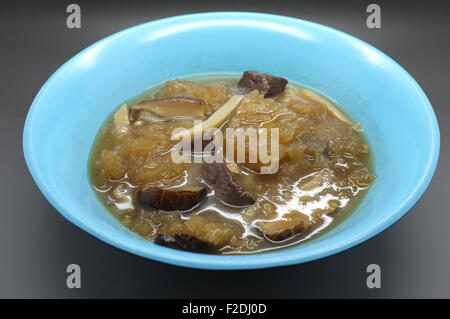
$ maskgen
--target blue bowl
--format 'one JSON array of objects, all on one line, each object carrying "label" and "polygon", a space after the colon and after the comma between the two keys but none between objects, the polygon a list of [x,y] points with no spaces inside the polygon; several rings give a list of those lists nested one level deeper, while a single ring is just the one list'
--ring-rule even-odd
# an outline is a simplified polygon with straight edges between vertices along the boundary
[{"label": "blue bowl", "polygon": [[[227,12],[186,15],[151,22],[125,30],[100,41],[79,53],[56,71],[40,90],[29,111],[24,129],[23,148],[28,167],[39,188],[54,207],[71,222],[105,242],[132,253],[155,260],[188,267],[212,269],[239,269],[260,268],[301,263],[334,254],[365,241],[390,226],[408,211],[424,192],[432,177],[437,163],[439,151],[439,129],[433,109],[423,91],[409,74],[389,57],[371,46],[349,35],[318,24],[281,16],[252,13]],[[330,231],[306,243],[281,250],[262,254],[231,256],[207,255],[175,250],[156,245],[132,233],[113,218],[95,195],[88,178],[88,157],[97,132],[108,115],[122,102],[154,85],[173,78],[196,74],[240,72],[253,69],[275,74],[318,90],[335,100],[355,121],[363,123],[375,157],[375,171],[378,177],[363,201],[348,218]]]}]

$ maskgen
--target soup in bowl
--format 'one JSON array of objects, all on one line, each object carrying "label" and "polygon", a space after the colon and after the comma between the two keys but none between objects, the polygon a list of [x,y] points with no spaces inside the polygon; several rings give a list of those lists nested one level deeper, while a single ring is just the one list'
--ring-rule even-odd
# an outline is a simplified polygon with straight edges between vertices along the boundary
[{"label": "soup in bowl", "polygon": [[[144,24],[115,34],[84,50],[61,67],[45,84],[31,106],[24,129],[24,154],[31,173],[42,192],[59,212],[73,223],[97,237],[117,247],[147,258],[184,266],[213,269],[261,268],[299,263],[327,256],[355,245],[379,233],[406,213],[424,192],[434,172],[439,152],[439,130],[432,108],[422,90],[406,71],[384,54],[364,42],[338,31],[316,24],[292,18],[254,13],[207,13],[170,18]],[[160,125],[163,132],[170,123],[182,129],[175,136],[174,143],[186,136],[195,141],[194,120],[214,129],[223,124],[237,128],[255,118],[255,105],[281,111],[276,118],[293,121],[274,126],[279,129],[280,153],[276,175],[285,170],[281,196],[264,196],[264,190],[274,190],[275,181],[266,187],[262,181],[271,175],[260,172],[266,162],[243,162],[225,161],[211,170],[203,163],[199,168],[200,181],[182,194],[172,191],[184,183],[170,184],[165,172],[177,171],[159,159],[155,165],[141,165],[139,154],[159,148],[166,140],[158,140],[153,129]],[[333,187],[316,197],[307,198],[293,191],[288,197],[286,190],[297,182],[300,191],[309,191],[307,184],[317,176],[320,182],[338,173],[338,157],[344,169],[352,160],[351,154],[367,178],[359,180],[358,194],[348,193],[347,206]],[[167,226],[155,230],[135,221],[128,224],[110,212],[107,202],[97,193],[124,179],[136,190],[131,196],[131,204],[143,214],[128,217],[144,219]],[[216,219],[198,213],[199,207],[212,202],[226,206],[222,213],[245,221],[255,240],[244,243],[245,226],[224,240],[204,235],[215,231]],[[145,139],[144,148],[128,149],[118,161],[101,161],[101,154],[126,144],[106,145],[109,125],[117,118],[117,131],[121,129],[120,114],[127,114],[123,125]],[[172,80],[213,86],[224,85],[226,89],[223,101],[208,101],[204,96],[162,95]],[[167,120],[166,115],[157,114],[164,105],[154,103],[158,98],[196,105],[203,114],[189,119],[193,124],[180,125],[181,118]],[[254,70],[286,80],[285,90],[273,94],[252,86],[257,79],[248,79],[240,86],[240,78],[245,70]],[[302,207],[321,198],[326,197],[316,228],[307,209],[282,209],[287,218],[278,219],[280,207],[292,200],[303,198]],[[287,142],[284,138],[289,128],[298,126],[297,120],[309,116],[321,110],[323,118],[314,125],[315,131],[308,135],[303,129],[312,130],[310,125],[296,131]],[[349,129],[338,137],[354,139],[352,153],[333,148],[333,133],[324,133],[334,127]],[[128,188],[110,187],[116,195],[127,195]],[[187,168],[172,176],[175,180],[189,175]],[[179,216],[179,224],[166,221],[168,215]],[[296,106],[289,101],[296,96],[303,101]],[[228,185],[235,196],[223,191],[223,185]],[[164,214],[161,221],[147,214]],[[108,175],[100,173],[112,163]],[[163,168],[158,176],[151,177],[158,168]],[[112,200],[114,206],[127,201]],[[131,225],[140,225],[142,229],[132,229]],[[127,168],[117,170],[120,162]],[[312,191],[321,185],[312,183]],[[170,225],[179,225],[179,229],[170,229]],[[328,216],[336,222],[326,223]],[[129,100],[138,95],[142,100]],[[315,234],[307,239],[309,230]],[[150,144],[146,137],[155,139]]]}]

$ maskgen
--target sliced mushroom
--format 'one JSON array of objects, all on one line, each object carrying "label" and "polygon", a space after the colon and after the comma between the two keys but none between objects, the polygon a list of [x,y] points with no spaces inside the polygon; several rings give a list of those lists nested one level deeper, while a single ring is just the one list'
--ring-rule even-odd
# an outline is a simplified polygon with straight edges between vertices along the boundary
[{"label": "sliced mushroom", "polygon": [[150,111],[146,110],[142,110],[134,108],[130,108],[130,118],[131,122],[135,125],[141,125],[145,122],[156,123],[166,122],[170,120],[169,118],[163,118]]},{"label": "sliced mushroom", "polygon": [[201,171],[201,176],[208,185],[213,188],[216,197],[225,203],[234,206],[245,207],[255,203],[253,196],[241,186],[236,181],[227,167],[224,163],[215,163],[203,163]]},{"label": "sliced mushroom", "polygon": [[269,74],[255,71],[245,71],[242,77],[238,83],[238,87],[242,87],[246,88],[247,93],[256,89],[259,93],[264,95],[264,97],[272,97],[279,94],[283,92],[288,82],[286,79],[279,77],[274,76]]},{"label": "sliced mushroom", "polygon": [[303,232],[309,228],[312,223],[307,215],[301,213],[296,211],[292,211],[282,216],[282,219],[278,219],[271,221],[259,221],[255,223],[260,229],[263,234],[269,239],[273,241],[280,241],[285,240],[299,233]]},{"label": "sliced mushroom", "polygon": [[234,95],[222,106],[218,109],[206,120],[200,123],[189,129],[184,130],[177,133],[173,134],[172,139],[177,140],[181,139],[187,136],[195,136],[204,133],[205,131],[220,127],[221,124],[226,121],[228,117],[234,109],[238,106],[241,101],[243,97],[242,95]]},{"label": "sliced mushroom", "polygon": [[233,162],[228,162],[230,163],[226,163],[227,168],[228,168],[231,172],[236,173],[238,174],[242,172],[241,168],[237,164]]},{"label": "sliced mushroom", "polygon": [[205,252],[209,251],[213,249],[212,245],[206,242],[200,240],[194,237],[184,233],[176,233],[175,235],[163,234],[158,234],[155,240],[155,244],[175,249],[190,251],[195,252]]},{"label": "sliced mushroom", "polygon": [[136,120],[139,112],[148,111],[161,118],[172,118],[176,117],[189,118],[202,118],[213,109],[212,105],[198,99],[182,97],[174,97],[172,98],[156,99],[144,101],[131,108],[131,116]]},{"label": "sliced mushroom", "polygon": [[197,206],[206,195],[207,191],[205,187],[199,186],[192,186],[188,187],[173,189],[165,189],[158,187],[148,187],[137,192],[137,201],[140,206],[145,209],[159,209],[167,211],[188,211]]}]

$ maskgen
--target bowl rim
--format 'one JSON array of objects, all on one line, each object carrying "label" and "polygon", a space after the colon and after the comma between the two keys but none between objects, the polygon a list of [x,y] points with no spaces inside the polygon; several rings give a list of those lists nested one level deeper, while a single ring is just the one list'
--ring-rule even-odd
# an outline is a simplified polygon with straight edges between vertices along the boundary
[{"label": "bowl rim", "polygon": [[[39,91],[31,105],[26,118],[23,134],[23,149],[25,160],[31,175],[41,192],[59,213],[72,223],[97,238],[115,247],[140,256],[154,260],[185,267],[216,270],[225,269],[233,270],[242,269],[255,269],[298,264],[326,257],[340,252],[357,245],[375,236],[393,224],[410,210],[426,190],[433,176],[438,162],[440,146],[440,134],[437,119],[430,103],[422,89],[409,73],[390,57],[369,44],[351,35],[327,26],[297,18],[279,15],[263,13],[234,11],[230,12],[215,12],[197,13],[170,17],[156,20],[137,25],[112,34],[98,41],[79,52],[56,70],[45,83]],[[431,151],[429,155],[419,182],[399,206],[383,219],[369,227],[360,233],[349,238],[344,242],[335,243],[319,250],[315,250],[301,256],[294,254],[287,256],[276,256],[277,251],[260,254],[242,255],[208,255],[181,251],[154,245],[152,249],[141,249],[131,245],[125,241],[119,240],[107,232],[86,223],[76,216],[72,210],[65,207],[58,197],[47,185],[39,168],[37,161],[32,152],[33,144],[31,136],[35,117],[38,112],[41,98],[47,91],[56,76],[78,57],[112,39],[126,33],[167,23],[182,23],[188,21],[197,21],[207,18],[232,18],[232,17],[246,21],[270,20],[274,23],[296,23],[300,26],[305,25],[328,32],[354,42],[373,52],[392,64],[396,71],[404,74],[421,101],[431,130],[430,135],[430,141]],[[256,256],[265,256],[260,259]]]}]

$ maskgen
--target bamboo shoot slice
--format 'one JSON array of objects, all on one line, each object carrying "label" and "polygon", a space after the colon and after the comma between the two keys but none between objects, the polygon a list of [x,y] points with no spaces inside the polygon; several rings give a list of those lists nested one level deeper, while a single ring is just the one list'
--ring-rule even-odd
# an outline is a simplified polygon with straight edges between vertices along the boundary
[{"label": "bamboo shoot slice", "polygon": [[223,123],[239,104],[243,98],[243,95],[234,95],[222,106],[218,109],[207,119],[189,129],[178,132],[173,134],[172,137],[173,140],[179,140],[187,136],[197,135],[202,134],[206,131],[213,128],[218,128]]},{"label": "bamboo shoot slice", "polygon": [[127,131],[128,129],[129,121],[128,112],[128,108],[126,104],[124,104],[114,113],[113,120],[114,124],[116,128],[119,133],[123,133]]}]

